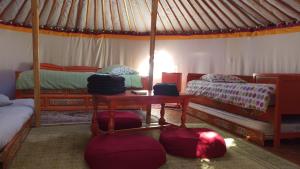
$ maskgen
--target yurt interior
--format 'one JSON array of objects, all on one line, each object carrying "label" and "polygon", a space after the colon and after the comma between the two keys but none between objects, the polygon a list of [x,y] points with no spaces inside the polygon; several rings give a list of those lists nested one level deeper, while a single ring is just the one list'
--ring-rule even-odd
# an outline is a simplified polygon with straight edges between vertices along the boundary
[{"label": "yurt interior", "polygon": [[300,0],[0,0],[0,169],[184,169],[300,169]]}]

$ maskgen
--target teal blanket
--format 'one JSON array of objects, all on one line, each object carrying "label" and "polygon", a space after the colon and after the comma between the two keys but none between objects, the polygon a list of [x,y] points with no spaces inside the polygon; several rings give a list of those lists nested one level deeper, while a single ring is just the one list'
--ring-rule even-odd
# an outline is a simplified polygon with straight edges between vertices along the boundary
[{"label": "teal blanket", "polygon": [[[93,72],[71,72],[59,71],[45,70],[41,70],[40,73],[40,83],[41,89],[83,89],[87,88],[87,78],[93,74],[96,74]],[[16,82],[16,88],[24,90],[25,89],[33,89],[34,87],[34,81],[33,72],[34,71],[30,70],[29,71],[25,71],[20,74]],[[125,87],[128,88],[142,88],[141,76],[137,75],[120,75],[125,78]]]}]

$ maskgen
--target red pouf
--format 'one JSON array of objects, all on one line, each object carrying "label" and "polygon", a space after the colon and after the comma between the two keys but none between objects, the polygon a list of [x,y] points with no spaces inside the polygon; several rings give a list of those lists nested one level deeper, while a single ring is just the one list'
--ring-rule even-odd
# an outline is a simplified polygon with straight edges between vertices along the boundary
[{"label": "red pouf", "polygon": [[206,128],[182,128],[170,126],[163,129],[161,133],[159,141],[164,146],[166,151],[170,154],[183,157],[194,158],[214,158],[223,156],[226,152],[226,146],[223,137],[214,131]]},{"label": "red pouf", "polygon": [[[141,127],[142,125],[142,121],[140,117],[140,116],[133,112],[127,111],[115,111],[115,116],[114,120],[115,124],[115,130],[123,129],[136,128]],[[96,118],[97,116],[97,121],[100,129],[104,131],[107,131],[108,129],[109,113],[108,111],[104,111],[102,112],[98,112]]]},{"label": "red pouf", "polygon": [[154,139],[150,137],[137,135],[102,135],[94,138],[89,142],[86,148],[85,155],[85,159],[87,163],[91,169],[156,169],[163,165],[166,161],[166,154],[164,149],[160,143]]}]

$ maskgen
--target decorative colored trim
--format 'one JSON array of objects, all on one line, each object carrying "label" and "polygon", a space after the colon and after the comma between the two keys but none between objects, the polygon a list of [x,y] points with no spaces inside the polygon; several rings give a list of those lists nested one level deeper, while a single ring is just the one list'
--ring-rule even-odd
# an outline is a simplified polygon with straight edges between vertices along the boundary
[{"label": "decorative colored trim", "polygon": [[[282,27],[273,27],[265,28],[254,30],[241,30],[238,32],[224,32],[218,33],[217,31],[213,32],[198,34],[184,34],[178,35],[160,34],[156,35],[156,40],[177,40],[200,39],[224,38],[256,37],[260,36],[291,33],[300,32],[300,24],[299,23],[295,24]],[[52,30],[44,28],[40,28],[40,33],[46,35],[50,35],[70,37],[94,38],[104,38],[117,39],[140,40],[150,40],[149,34],[136,34],[131,32],[127,32],[127,34],[123,34],[120,32],[105,32],[101,33],[101,32],[97,33],[73,32],[65,32],[58,30]],[[0,29],[4,29],[8,30],[31,33],[32,29],[29,27],[14,25],[0,23]]]}]

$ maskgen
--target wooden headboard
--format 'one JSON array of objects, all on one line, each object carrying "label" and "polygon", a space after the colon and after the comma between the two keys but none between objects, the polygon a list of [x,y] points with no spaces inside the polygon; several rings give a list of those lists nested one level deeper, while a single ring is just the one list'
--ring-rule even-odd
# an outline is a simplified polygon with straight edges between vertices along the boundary
[{"label": "wooden headboard", "polygon": [[[196,73],[188,73],[187,79],[187,83],[188,82],[192,80],[199,80],[200,78],[201,77],[206,74]],[[255,82],[253,76],[239,75],[233,75],[236,76],[250,83],[254,83]]]},{"label": "wooden headboard", "polygon": [[[101,70],[101,68],[86,66],[61,66],[53,64],[45,63],[40,63],[40,69],[49,70],[61,71],[76,72],[96,72],[100,70]],[[23,71],[16,71],[15,74],[16,80],[19,76],[19,74]]]},{"label": "wooden headboard", "polygon": [[45,63],[41,63],[40,65],[40,69],[53,70],[62,71],[79,72],[96,72],[102,68],[95,67],[85,66],[61,66],[53,64]]},{"label": "wooden headboard", "polygon": [[263,73],[259,74],[254,74],[254,76],[256,83],[263,83],[276,84],[276,101],[275,105],[281,105],[277,107],[282,114],[291,114],[298,115],[300,114],[299,101],[298,101],[300,97],[300,74],[270,73]]},{"label": "wooden headboard", "polygon": [[187,82],[191,81],[192,80],[199,80],[200,78],[201,77],[206,74],[194,73],[188,73],[187,78]]}]

